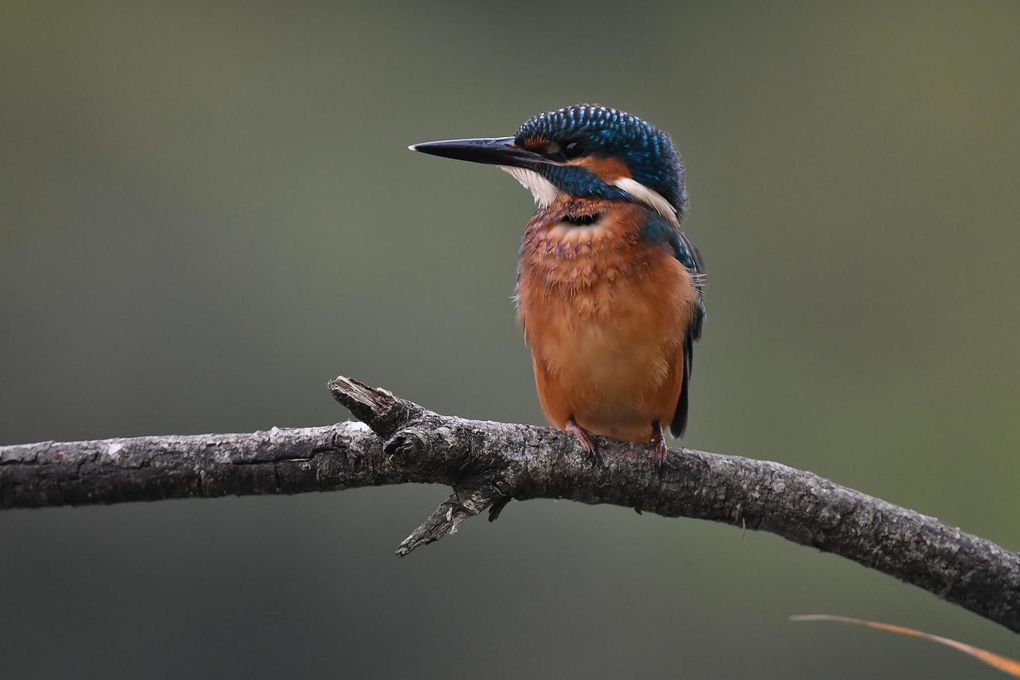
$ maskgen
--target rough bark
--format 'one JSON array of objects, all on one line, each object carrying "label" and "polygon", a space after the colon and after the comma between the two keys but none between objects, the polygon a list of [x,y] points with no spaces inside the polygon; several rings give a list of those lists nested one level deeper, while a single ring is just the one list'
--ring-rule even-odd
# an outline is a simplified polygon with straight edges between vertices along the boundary
[{"label": "rough bark", "polygon": [[600,439],[602,466],[593,467],[584,461],[572,437],[548,428],[472,420],[440,415],[343,376],[329,384],[332,395],[364,423],[347,422],[325,427],[281,429],[245,434],[140,437],[63,443],[51,442],[0,447],[0,509],[251,494],[287,494],[409,482],[440,483],[452,487],[452,495],[397,548],[400,556],[453,532],[461,522],[488,509],[492,521],[511,499],[562,498],[591,504],[608,503],[667,516],[706,519],[776,534],[796,543],[837,554],[915,585],[1020,633],[1020,555],[926,516],[839,485],[810,473],[772,462],[684,449],[671,451],[661,472],[642,446]]}]

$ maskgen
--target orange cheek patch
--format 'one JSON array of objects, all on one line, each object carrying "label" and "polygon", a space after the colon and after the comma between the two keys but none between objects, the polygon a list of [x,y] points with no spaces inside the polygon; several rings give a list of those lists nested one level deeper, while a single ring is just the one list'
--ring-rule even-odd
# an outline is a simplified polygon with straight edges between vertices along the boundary
[{"label": "orange cheek patch", "polygon": [[542,152],[551,141],[542,137],[532,137],[524,140],[522,146],[526,149],[537,152]]},{"label": "orange cheek patch", "polygon": [[591,156],[588,156],[568,161],[566,165],[578,166],[586,169],[603,181],[609,183],[622,177],[630,178],[631,174],[627,165],[622,161],[614,158]]}]

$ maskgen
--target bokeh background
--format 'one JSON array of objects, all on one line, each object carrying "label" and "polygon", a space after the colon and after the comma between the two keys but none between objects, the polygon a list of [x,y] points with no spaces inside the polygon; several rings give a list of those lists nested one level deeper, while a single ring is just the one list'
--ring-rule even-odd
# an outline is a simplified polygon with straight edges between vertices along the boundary
[{"label": "bokeh background", "polygon": [[[688,446],[771,459],[808,469],[1018,549],[1020,405],[1020,3],[429,3],[76,3],[5,0],[0,18],[0,443],[323,424],[347,417],[326,394],[324,382],[339,373],[353,375],[444,412],[489,419],[542,423],[511,301],[516,249],[532,199],[498,170],[410,154],[406,144],[433,138],[510,134],[532,113],[586,100],[625,108],[671,131],[687,162],[692,208],[685,227],[707,257],[709,318],[697,358]],[[835,557],[729,527],[561,502],[512,503],[498,523],[471,522],[455,537],[398,561],[392,549],[447,493],[442,488],[405,486],[311,495],[6,512],[0,515],[0,678],[408,677],[581,678],[998,677],[941,647],[858,629],[786,622],[791,613],[830,612],[908,624],[1020,657],[1016,636],[925,593]]]}]

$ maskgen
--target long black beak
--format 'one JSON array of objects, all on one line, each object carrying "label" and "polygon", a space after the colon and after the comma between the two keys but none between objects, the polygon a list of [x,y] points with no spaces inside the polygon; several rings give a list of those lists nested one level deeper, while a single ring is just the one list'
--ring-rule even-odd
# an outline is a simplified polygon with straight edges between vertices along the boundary
[{"label": "long black beak", "polygon": [[516,146],[513,137],[496,138],[460,139],[425,142],[412,145],[407,148],[411,150],[437,156],[480,163],[520,167],[529,167],[539,163],[549,163],[550,161],[539,154]]}]

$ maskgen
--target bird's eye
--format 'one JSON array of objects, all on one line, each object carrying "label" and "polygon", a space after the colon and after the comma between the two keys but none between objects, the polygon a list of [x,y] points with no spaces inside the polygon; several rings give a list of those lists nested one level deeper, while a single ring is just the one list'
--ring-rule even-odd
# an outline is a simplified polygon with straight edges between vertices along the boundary
[{"label": "bird's eye", "polygon": [[577,158],[584,153],[584,149],[581,143],[576,141],[570,141],[563,145],[562,150],[564,156],[569,159]]}]

